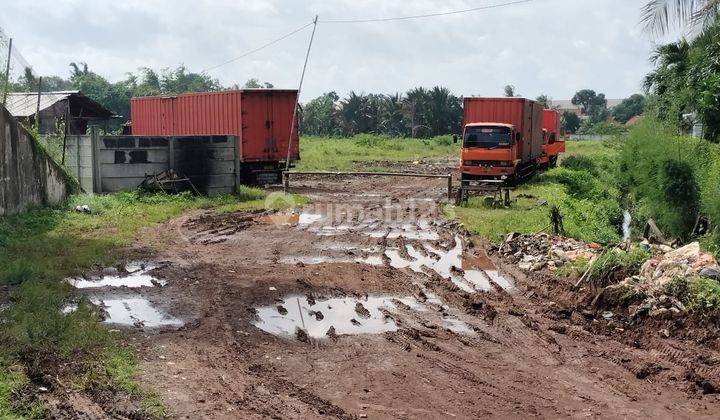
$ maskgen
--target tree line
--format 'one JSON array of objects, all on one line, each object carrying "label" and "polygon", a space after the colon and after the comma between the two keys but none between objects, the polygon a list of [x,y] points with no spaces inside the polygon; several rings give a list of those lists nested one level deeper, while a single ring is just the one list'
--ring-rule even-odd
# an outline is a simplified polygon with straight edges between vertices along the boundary
[{"label": "tree line", "polygon": [[462,119],[462,98],[454,95],[446,87],[436,86],[428,89],[421,87],[413,88],[403,94],[365,94],[352,91],[342,100],[336,92],[329,92],[309,101],[302,109],[302,134],[324,136],[350,136],[361,133],[369,133],[384,134],[396,137],[428,137],[459,132]]},{"label": "tree line", "polygon": [[[440,135],[461,133],[463,97],[454,95],[447,87],[436,86],[431,88],[417,87],[402,93],[384,94],[351,92],[342,99],[335,91],[325,93],[305,103],[300,112],[302,134],[324,136],[350,136],[361,133],[383,134],[395,137],[430,137]],[[274,88],[273,84],[252,78],[243,85],[224,86],[216,79],[204,73],[191,72],[183,65],[158,71],[144,67],[133,73],[127,73],[123,79],[113,82],[90,70],[87,64],[72,62],[70,66],[70,78],[56,76],[42,77],[41,91],[79,90],[105,107],[126,118],[130,116],[130,101],[131,97],[178,94],[185,92],[202,92],[244,88]],[[574,133],[583,128],[606,120],[610,117],[621,124],[643,111],[645,99],[642,95],[634,95],[612,110],[608,110],[605,95],[590,89],[584,89],[577,92],[571,101],[581,109],[581,116],[567,110],[562,116],[563,129],[569,133]],[[10,91],[37,91],[39,81],[28,68],[22,77],[10,84]],[[546,108],[552,107],[552,100],[544,94],[534,98]],[[505,96],[512,97],[517,96],[515,87],[507,84],[504,88]]]}]

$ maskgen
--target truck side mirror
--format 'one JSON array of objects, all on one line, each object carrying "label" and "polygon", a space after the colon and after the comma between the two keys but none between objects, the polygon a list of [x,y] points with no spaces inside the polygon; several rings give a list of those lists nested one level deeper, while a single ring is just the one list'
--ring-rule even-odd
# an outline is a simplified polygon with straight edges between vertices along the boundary
[{"label": "truck side mirror", "polygon": [[555,143],[556,141],[556,133],[551,133],[549,137],[548,143],[551,144]]},{"label": "truck side mirror", "polygon": [[455,134],[453,134],[452,139],[453,139],[453,143],[456,144],[458,140],[458,136]]},{"label": "truck side mirror", "polygon": [[515,135],[515,140],[516,142],[520,142],[522,139],[522,134],[520,132],[516,132]]}]

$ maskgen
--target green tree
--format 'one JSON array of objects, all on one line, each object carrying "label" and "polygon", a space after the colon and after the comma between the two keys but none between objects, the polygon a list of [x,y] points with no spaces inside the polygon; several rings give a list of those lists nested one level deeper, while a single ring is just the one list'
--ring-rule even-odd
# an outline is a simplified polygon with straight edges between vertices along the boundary
[{"label": "green tree", "polygon": [[333,91],[324,94],[310,101],[304,106],[301,118],[301,133],[310,135],[333,136],[342,134],[339,126],[337,106],[339,96]]},{"label": "green tree", "polygon": [[244,88],[252,89],[253,88],[265,88],[267,89],[272,88],[275,86],[271,83],[267,82],[260,82],[259,79],[255,78],[251,78],[244,84]]},{"label": "green tree", "polygon": [[391,95],[386,95],[382,103],[382,107],[380,127],[382,132],[390,135],[399,137],[407,135],[409,131],[409,125],[404,111],[403,96],[398,93]]},{"label": "green tree", "polygon": [[595,123],[606,119],[608,115],[607,106],[607,101],[604,94],[597,94],[594,90],[588,89],[584,89],[576,92],[571,101],[573,104],[580,107],[582,113],[590,117],[591,122]]},{"label": "green tree", "polygon": [[612,111],[612,115],[615,120],[623,124],[630,120],[631,118],[642,114],[644,110],[646,98],[640,94],[635,94],[625,99],[621,103],[614,107]]},{"label": "green tree", "polygon": [[429,94],[427,90],[421,87],[417,87],[410,90],[406,93],[404,103],[407,115],[408,115],[410,125],[411,137],[418,137],[418,134],[423,133],[428,133],[429,129],[427,123],[427,119],[429,112]]},{"label": "green tree", "polygon": [[456,97],[445,87],[436,86],[428,92],[428,123],[431,131],[430,135],[435,136],[445,134],[458,132],[461,123],[462,113],[462,108],[460,100]]},{"label": "green tree", "polygon": [[561,118],[561,122],[562,130],[567,133],[576,133],[579,128],[581,124],[581,120],[579,116],[573,112],[569,111],[564,111]]},{"label": "green tree", "polygon": [[505,86],[504,87],[504,93],[505,97],[515,97],[516,95],[516,90],[515,86],[509,84]]},{"label": "green tree", "polygon": [[551,107],[551,99],[545,94],[541,94],[534,100],[537,102],[542,105],[545,109],[550,109]]},{"label": "green tree", "polygon": [[720,0],[649,0],[642,9],[642,14],[641,19],[647,32],[659,36],[665,35],[671,29],[675,27],[686,27],[706,29],[710,27],[717,21],[720,14]]}]

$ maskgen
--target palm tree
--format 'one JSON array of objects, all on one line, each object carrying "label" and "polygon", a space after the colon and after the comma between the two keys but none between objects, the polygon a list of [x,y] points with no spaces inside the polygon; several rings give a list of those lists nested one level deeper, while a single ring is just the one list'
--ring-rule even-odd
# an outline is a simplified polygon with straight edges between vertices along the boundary
[{"label": "palm tree", "polygon": [[407,134],[407,126],[405,116],[403,112],[403,98],[401,94],[397,93],[396,94],[384,96],[382,100],[382,109],[379,127],[381,131],[390,135],[398,137],[403,136]]},{"label": "palm tree", "polygon": [[409,115],[411,131],[411,137],[415,138],[419,128],[426,126],[429,98],[428,91],[421,87],[416,87],[408,91],[405,96],[404,102],[407,114]]},{"label": "palm tree", "polygon": [[671,28],[676,26],[706,29],[710,25],[717,21],[720,14],[720,0],[650,0],[642,9],[642,15],[641,20],[644,24],[647,32],[657,36],[665,35]]}]

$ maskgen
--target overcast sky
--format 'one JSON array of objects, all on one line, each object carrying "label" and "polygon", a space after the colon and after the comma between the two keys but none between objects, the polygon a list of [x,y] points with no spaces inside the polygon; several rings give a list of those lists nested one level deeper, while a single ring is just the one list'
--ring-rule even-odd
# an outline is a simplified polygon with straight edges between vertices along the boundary
[{"label": "overcast sky", "polygon": [[[518,93],[529,98],[544,92],[555,99],[568,99],[578,89],[591,88],[611,98],[625,97],[640,90],[642,77],[651,69],[647,58],[654,44],[638,25],[640,7],[646,0],[534,0],[527,3],[455,15],[403,21],[345,24],[319,24],[308,68],[302,101],[333,90],[344,96],[348,91],[391,93],[417,86],[445,85],[458,95],[501,95],[504,84],[515,84]],[[142,66],[158,69],[185,64],[191,71],[201,71],[231,59],[310,22],[316,13],[323,19],[375,18],[451,11],[507,2],[511,0],[175,0],[36,0],[32,1],[0,0],[0,24],[38,74],[69,76],[69,61],[86,61],[92,70],[114,81]],[[252,76],[283,88],[295,88],[299,80],[303,59],[311,31],[309,27],[295,35],[255,54],[208,72],[224,85],[242,84]]]}]

